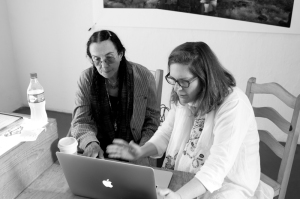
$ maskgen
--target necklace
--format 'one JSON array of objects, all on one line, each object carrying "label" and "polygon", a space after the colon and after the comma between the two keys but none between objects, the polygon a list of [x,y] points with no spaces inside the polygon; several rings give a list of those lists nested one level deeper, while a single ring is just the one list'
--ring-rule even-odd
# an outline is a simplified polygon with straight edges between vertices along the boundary
[{"label": "necklace", "polygon": [[114,89],[118,88],[119,84],[119,80],[117,79],[115,83],[113,83],[108,79],[106,79],[107,85],[110,89]]},{"label": "necklace", "polygon": [[[107,89],[109,86],[110,85],[109,82],[107,81],[105,81],[105,84],[107,88],[106,87],[106,91],[108,99],[111,112],[113,112],[112,103],[111,105],[110,97],[108,91],[108,89]],[[114,129],[116,133],[118,129],[117,121],[117,117],[115,117],[113,123]],[[118,86],[118,82],[116,82],[117,86],[116,84],[116,89]],[[116,103],[119,104],[119,101]],[[118,113],[115,114],[118,115]],[[107,82],[108,82],[108,84],[106,83]]]}]

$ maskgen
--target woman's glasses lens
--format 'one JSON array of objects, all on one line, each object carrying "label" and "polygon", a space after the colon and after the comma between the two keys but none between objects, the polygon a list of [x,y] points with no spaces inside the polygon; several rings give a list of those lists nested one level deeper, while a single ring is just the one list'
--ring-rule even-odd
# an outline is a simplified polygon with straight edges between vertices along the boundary
[{"label": "woman's glasses lens", "polygon": [[166,79],[169,84],[174,85],[175,85],[176,82],[175,79],[168,77]]},{"label": "woman's glasses lens", "polygon": [[92,57],[92,60],[95,65],[99,65],[103,63],[104,62],[107,64],[111,64],[115,63],[115,57],[113,56],[108,56],[103,60],[102,60],[98,57]]},{"label": "woman's glasses lens", "polygon": [[169,84],[174,85],[176,84],[176,81],[178,85],[183,88],[188,88],[189,86],[189,82],[184,80],[176,80],[173,78],[168,76],[167,78],[166,76],[166,80]]}]

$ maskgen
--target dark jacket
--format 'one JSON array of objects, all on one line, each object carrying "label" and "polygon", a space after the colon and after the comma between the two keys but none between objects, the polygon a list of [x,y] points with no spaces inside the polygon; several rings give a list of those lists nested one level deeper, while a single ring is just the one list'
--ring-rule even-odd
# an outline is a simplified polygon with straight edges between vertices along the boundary
[{"label": "dark jacket", "polygon": [[[132,134],[135,142],[142,145],[149,140],[157,129],[159,125],[160,110],[156,95],[156,88],[154,76],[152,74],[148,69],[141,65],[131,62],[127,62],[127,64],[131,64],[133,71],[134,81],[133,108],[133,112],[130,124]],[[94,121],[91,118],[91,88],[93,73],[93,68],[91,67],[82,72],[78,82],[78,88],[75,99],[75,108],[73,112],[73,117],[71,125],[71,135],[77,139],[79,143],[79,149],[84,150],[87,144],[94,141],[99,142],[96,137],[97,133],[97,128]]]}]

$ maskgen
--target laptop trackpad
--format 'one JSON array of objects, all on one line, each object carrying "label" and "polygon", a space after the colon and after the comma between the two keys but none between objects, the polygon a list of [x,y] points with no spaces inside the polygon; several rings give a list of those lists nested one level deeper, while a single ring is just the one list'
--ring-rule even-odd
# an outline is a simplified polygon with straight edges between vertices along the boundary
[{"label": "laptop trackpad", "polygon": [[154,169],[154,171],[155,183],[156,187],[164,188],[168,188],[170,181],[172,177],[173,173],[169,171],[163,170]]}]

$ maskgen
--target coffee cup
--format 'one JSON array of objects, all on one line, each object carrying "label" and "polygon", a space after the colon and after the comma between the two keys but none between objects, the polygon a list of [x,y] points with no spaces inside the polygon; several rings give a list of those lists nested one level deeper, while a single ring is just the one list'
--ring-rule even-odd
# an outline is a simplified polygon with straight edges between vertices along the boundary
[{"label": "coffee cup", "polygon": [[61,138],[58,143],[58,147],[60,151],[61,152],[69,154],[77,154],[77,149],[78,143],[76,139],[72,137],[63,137],[65,138]]}]

